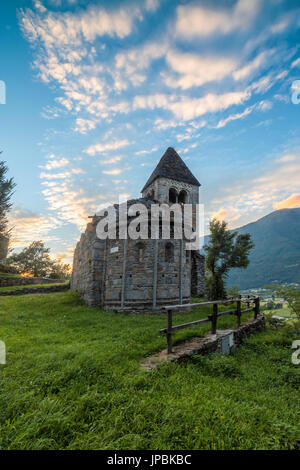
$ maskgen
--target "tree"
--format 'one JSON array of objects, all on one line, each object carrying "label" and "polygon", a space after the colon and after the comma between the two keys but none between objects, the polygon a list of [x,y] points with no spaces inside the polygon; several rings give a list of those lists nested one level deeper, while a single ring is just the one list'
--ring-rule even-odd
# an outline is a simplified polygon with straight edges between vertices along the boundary
[{"label": "tree", "polygon": [[281,286],[273,285],[275,286],[266,287],[273,289],[279,297],[282,297],[287,303],[290,310],[297,316],[298,320],[300,320],[300,290],[298,289],[294,286]]},{"label": "tree", "polygon": [[10,202],[13,191],[15,184],[13,178],[7,179],[6,176],[8,169],[4,161],[0,161],[0,234],[7,237],[9,236],[9,230],[7,230],[7,225],[8,223],[7,218],[7,214],[10,209],[12,205]]},{"label": "tree", "polygon": [[50,249],[45,247],[43,241],[33,241],[28,247],[24,248],[21,252],[17,254],[13,254],[7,258],[7,263],[11,266],[18,270],[19,273],[23,274],[27,274],[36,277],[41,277],[47,275],[51,267],[51,260],[49,254]]},{"label": "tree", "polygon": [[53,279],[67,279],[70,277],[71,269],[70,265],[64,263],[59,259],[57,260],[52,261],[51,269],[49,273],[49,277]]},{"label": "tree", "polygon": [[227,222],[214,219],[210,223],[210,235],[209,242],[204,248],[206,255],[206,271],[207,269],[206,281],[208,296],[211,300],[216,300],[226,298],[225,280],[231,268],[246,268],[249,263],[249,252],[254,246],[250,234],[239,234],[235,232],[227,230]]},{"label": "tree", "polygon": [[237,299],[239,296],[240,295],[238,286],[234,286],[236,285],[232,286],[227,290],[227,296],[230,298]]},{"label": "tree", "polygon": [[33,242],[27,247],[17,254],[13,254],[7,258],[7,264],[17,270],[21,274],[25,274],[36,277],[48,276],[54,279],[64,279],[68,278],[71,270],[69,264],[65,264],[60,260],[55,260],[51,259],[49,253],[51,248],[46,248],[41,240]]}]

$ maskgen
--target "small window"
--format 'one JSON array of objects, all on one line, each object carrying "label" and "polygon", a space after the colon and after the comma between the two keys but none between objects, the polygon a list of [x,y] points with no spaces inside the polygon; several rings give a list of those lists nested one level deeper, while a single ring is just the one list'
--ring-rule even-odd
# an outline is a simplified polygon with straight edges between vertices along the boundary
[{"label": "small window", "polygon": [[150,191],[147,195],[147,198],[153,200],[154,200],[154,190]]},{"label": "small window", "polygon": [[186,263],[188,264],[190,261],[190,250],[186,250]]},{"label": "small window", "polygon": [[177,203],[177,192],[174,188],[170,188],[169,193],[169,203]]},{"label": "small window", "polygon": [[188,202],[188,196],[186,191],[182,190],[182,192],[181,190],[178,196],[178,203],[182,203],[184,204]]},{"label": "small window", "polygon": [[165,261],[168,262],[173,262],[174,260],[174,245],[170,242],[166,244],[165,249]]},{"label": "small window", "polygon": [[143,262],[144,258],[144,249],[145,247],[143,243],[139,242],[136,246],[137,250],[137,256],[138,262]]}]

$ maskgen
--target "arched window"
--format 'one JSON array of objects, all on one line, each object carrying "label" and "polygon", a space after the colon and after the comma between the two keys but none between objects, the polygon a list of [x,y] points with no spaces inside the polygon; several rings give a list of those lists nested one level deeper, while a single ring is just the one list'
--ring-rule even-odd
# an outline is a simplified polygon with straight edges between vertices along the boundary
[{"label": "arched window", "polygon": [[169,203],[177,203],[177,192],[174,188],[170,188],[169,191]]},{"label": "arched window", "polygon": [[186,191],[182,190],[182,192],[181,190],[178,196],[178,203],[184,203],[184,204],[188,202],[188,195]]},{"label": "arched window", "polygon": [[174,260],[174,245],[170,242],[168,242],[165,246],[165,262],[173,262]]},{"label": "arched window", "polygon": [[137,254],[137,259],[139,262],[143,262],[144,258],[144,250],[145,246],[144,243],[140,242],[136,244]]},{"label": "arched window", "polygon": [[147,195],[147,198],[153,200],[154,200],[154,190],[150,191]]}]

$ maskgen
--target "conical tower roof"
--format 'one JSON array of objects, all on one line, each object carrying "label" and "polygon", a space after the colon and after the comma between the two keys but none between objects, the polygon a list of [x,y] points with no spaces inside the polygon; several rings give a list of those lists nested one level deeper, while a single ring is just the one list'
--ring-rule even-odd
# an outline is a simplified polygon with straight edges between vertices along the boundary
[{"label": "conical tower roof", "polygon": [[160,160],[158,164],[147,181],[142,191],[142,192],[159,177],[167,178],[193,185],[197,186],[201,186],[198,180],[194,176],[181,158],[175,150],[171,147],[169,147],[164,154]]}]

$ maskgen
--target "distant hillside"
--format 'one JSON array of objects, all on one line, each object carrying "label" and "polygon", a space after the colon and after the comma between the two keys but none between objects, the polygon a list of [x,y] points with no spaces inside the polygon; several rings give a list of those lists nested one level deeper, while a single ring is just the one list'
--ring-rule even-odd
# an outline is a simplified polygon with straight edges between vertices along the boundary
[{"label": "distant hillside", "polygon": [[235,269],[231,270],[228,280],[228,286],[233,285],[237,285],[240,289],[244,289],[262,287],[273,282],[295,282],[300,283],[300,208],[286,209],[275,211],[253,223],[248,224],[238,229],[238,233],[250,233],[255,244],[255,246],[250,255],[250,264],[246,270],[240,269]]}]

